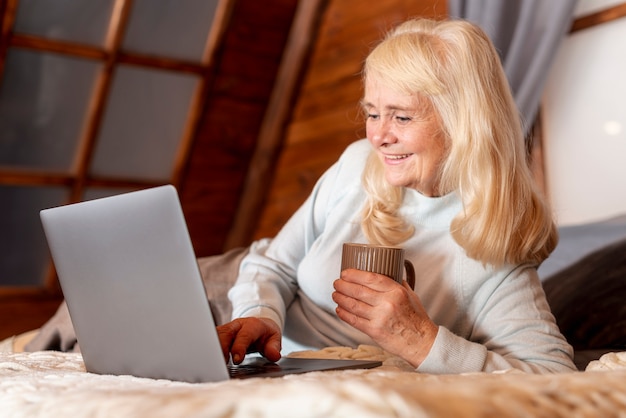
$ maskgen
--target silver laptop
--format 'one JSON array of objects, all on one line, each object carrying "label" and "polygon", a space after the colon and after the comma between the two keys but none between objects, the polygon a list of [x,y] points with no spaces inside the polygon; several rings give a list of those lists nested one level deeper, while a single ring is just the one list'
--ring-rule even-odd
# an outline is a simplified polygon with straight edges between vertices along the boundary
[{"label": "silver laptop", "polygon": [[377,367],[381,362],[348,360],[322,360],[283,358],[277,363],[269,363],[255,356],[239,367],[228,367],[223,357],[209,304],[176,191],[173,186],[163,186],[135,192],[42,210],[41,219],[62,290],[67,303],[87,371],[102,374],[127,375],[195,382],[221,381],[231,377],[274,376],[318,370]]}]

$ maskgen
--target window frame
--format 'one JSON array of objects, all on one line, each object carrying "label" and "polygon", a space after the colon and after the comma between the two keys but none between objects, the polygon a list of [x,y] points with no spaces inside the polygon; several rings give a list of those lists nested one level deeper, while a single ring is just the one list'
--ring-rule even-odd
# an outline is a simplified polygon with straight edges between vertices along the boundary
[{"label": "window frame", "polygon": [[[99,61],[103,64],[95,82],[74,161],[68,173],[40,169],[0,166],[0,185],[21,186],[62,186],[68,188],[70,197],[66,203],[74,203],[82,200],[87,188],[96,187],[104,189],[139,189],[161,185],[161,182],[119,177],[111,178],[90,176],[90,168],[105,108],[105,104],[112,85],[115,68],[120,64],[195,75],[200,80],[192,96],[192,101],[183,132],[174,160],[172,173],[167,183],[180,187],[200,121],[207,94],[215,76],[215,54],[222,39],[235,0],[219,0],[214,15],[201,59],[197,62],[146,55],[121,50],[122,41],[129,19],[133,0],[115,0],[104,43],[101,47],[65,41],[48,39],[39,36],[17,33],[13,30],[20,0],[0,0],[0,80],[2,80],[7,55],[10,49],[19,48]],[[28,286],[14,288],[0,287],[0,293],[15,295],[28,295],[42,293],[60,295],[60,289],[53,265],[49,262],[48,273],[39,286],[34,289]]]}]

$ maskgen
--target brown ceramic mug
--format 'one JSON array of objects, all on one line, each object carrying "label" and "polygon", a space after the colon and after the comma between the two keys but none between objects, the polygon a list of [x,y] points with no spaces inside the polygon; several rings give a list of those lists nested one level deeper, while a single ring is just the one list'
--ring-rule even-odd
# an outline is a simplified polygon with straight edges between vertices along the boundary
[{"label": "brown ceramic mug", "polygon": [[368,244],[348,243],[344,243],[342,253],[341,271],[350,268],[382,274],[391,278],[397,282],[402,284],[405,269],[406,271],[406,279],[412,289],[414,288],[415,280],[415,272],[412,263],[404,258],[404,249],[397,247],[392,247]]}]

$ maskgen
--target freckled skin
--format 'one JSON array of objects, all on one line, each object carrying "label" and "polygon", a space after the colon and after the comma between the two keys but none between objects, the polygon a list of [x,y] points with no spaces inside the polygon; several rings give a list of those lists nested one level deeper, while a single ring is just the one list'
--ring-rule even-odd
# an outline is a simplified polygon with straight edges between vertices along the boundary
[{"label": "freckled skin", "polygon": [[363,108],[367,117],[366,127],[367,137],[384,165],[386,179],[391,185],[412,188],[427,196],[438,196],[437,175],[440,165],[446,154],[446,142],[440,130],[440,122],[430,103],[416,95],[410,95],[396,92],[375,79],[367,79],[365,85],[365,93],[363,101]]},{"label": "freckled skin", "polygon": [[385,276],[379,274],[350,269],[342,271],[340,279],[334,282],[335,291],[332,296],[337,305],[336,312],[341,319],[369,336],[384,349],[405,359],[414,366],[418,367],[427,355],[437,335],[438,327],[430,320],[419,298],[406,282],[401,285]]}]

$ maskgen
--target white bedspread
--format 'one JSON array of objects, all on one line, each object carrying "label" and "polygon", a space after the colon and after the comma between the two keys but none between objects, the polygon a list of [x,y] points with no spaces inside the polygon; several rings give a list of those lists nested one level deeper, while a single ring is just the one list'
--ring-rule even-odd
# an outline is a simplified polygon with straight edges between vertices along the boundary
[{"label": "white bedspread", "polygon": [[541,417],[600,416],[626,416],[626,353],[613,353],[590,365],[587,371],[555,375],[530,375],[519,372],[446,376],[423,375],[410,371],[405,363],[371,347],[361,347],[356,350],[338,348],[299,354],[310,357],[376,358],[384,360],[384,365],[378,369],[311,373],[278,378],[235,380],[217,383],[194,384],[137,378],[130,376],[111,376],[86,373],[80,354],[44,351],[32,353],[0,353],[0,417],[136,417],[140,416],[161,417],[380,417],[523,416]]}]

